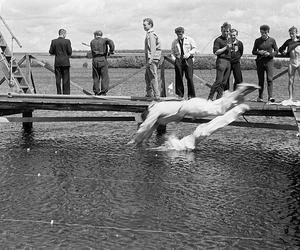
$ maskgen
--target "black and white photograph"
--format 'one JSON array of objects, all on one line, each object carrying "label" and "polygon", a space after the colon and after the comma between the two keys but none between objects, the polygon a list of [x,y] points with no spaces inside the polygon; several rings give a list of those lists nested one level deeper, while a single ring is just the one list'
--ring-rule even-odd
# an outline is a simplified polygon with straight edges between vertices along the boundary
[{"label": "black and white photograph", "polygon": [[253,250],[300,249],[300,0],[279,1],[213,0],[129,0],[51,0],[0,0],[0,250],[156,250],[249,249]]}]

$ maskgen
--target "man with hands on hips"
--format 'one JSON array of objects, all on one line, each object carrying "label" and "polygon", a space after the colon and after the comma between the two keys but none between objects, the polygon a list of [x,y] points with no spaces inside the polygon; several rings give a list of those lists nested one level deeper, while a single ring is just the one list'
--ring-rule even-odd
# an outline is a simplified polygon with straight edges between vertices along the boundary
[{"label": "man with hands on hips", "polygon": [[194,55],[196,51],[196,44],[194,40],[190,37],[185,35],[183,27],[177,27],[175,30],[177,37],[172,43],[171,50],[171,56],[175,63],[175,92],[179,97],[183,98],[184,96],[183,73],[187,80],[188,95],[188,99],[195,97],[195,92],[193,80],[193,69]]}]

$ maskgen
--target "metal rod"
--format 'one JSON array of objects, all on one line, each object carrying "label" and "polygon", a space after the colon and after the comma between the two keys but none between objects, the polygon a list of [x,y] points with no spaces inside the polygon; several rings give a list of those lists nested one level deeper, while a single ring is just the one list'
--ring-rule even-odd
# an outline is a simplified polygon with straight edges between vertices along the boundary
[{"label": "metal rod", "polygon": [[12,68],[13,62],[13,42],[14,40],[12,36],[11,43],[11,52],[10,67],[10,86],[13,86],[13,72]]},{"label": "metal rod", "polygon": [[11,35],[13,40],[14,39],[16,41],[20,48],[22,48],[22,46],[18,39],[16,37],[11,30],[6,22],[2,17],[0,14],[0,18],[3,23]]}]

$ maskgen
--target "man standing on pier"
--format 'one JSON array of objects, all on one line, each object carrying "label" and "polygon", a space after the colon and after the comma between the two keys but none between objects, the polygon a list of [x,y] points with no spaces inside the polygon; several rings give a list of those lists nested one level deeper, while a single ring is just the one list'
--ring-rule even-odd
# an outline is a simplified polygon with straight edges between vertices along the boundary
[{"label": "man standing on pier", "polygon": [[270,27],[267,25],[261,25],[260,28],[261,37],[257,38],[254,43],[252,54],[257,56],[256,61],[258,79],[260,88],[259,91],[259,95],[256,102],[263,102],[264,80],[264,75],[266,71],[267,79],[268,101],[275,102],[275,99],[273,97],[273,68],[274,62],[273,58],[278,54],[278,48],[275,39],[269,36]]},{"label": "man standing on pier", "polygon": [[[102,38],[103,34],[101,30],[98,30],[94,32],[94,38],[90,43],[91,51],[93,59],[92,60],[92,64],[93,70],[92,74],[93,80],[93,90],[96,96],[97,95],[104,95],[108,92],[109,84],[108,64],[107,60],[107,56],[114,53],[115,47],[114,42],[110,39],[106,38]],[[101,85],[100,82],[100,78],[101,80]],[[108,48],[109,46],[109,50],[108,52]]]},{"label": "man standing on pier", "polygon": [[144,52],[145,50],[146,66],[145,78],[146,86],[146,97],[157,98],[160,96],[160,93],[158,85],[158,76],[157,71],[159,63],[161,56],[161,44],[157,34],[154,32],[153,27],[153,20],[150,18],[145,18],[143,21],[143,26],[145,31],[146,31],[145,43]]},{"label": "man standing on pier", "polygon": [[184,95],[183,75],[184,73],[187,80],[188,95],[188,99],[195,97],[195,92],[193,80],[193,69],[194,55],[196,51],[196,45],[195,41],[191,37],[184,35],[184,27],[177,27],[175,30],[177,37],[172,43],[171,50],[171,56],[175,63],[175,84],[176,94],[183,99]]},{"label": "man standing on pier", "polygon": [[216,79],[211,88],[208,98],[208,100],[213,100],[215,92],[217,92],[217,94],[216,98],[218,99],[222,97],[224,91],[224,87],[226,86],[228,78],[230,73],[231,65],[230,61],[231,59],[231,49],[230,51],[231,45],[229,39],[229,34],[231,27],[230,23],[225,22],[221,27],[221,36],[217,37],[214,42],[213,49],[213,53],[217,56],[216,65]]},{"label": "man standing on pier", "polygon": [[[69,95],[70,93],[70,63],[69,58],[72,54],[72,50],[71,43],[69,39],[65,39],[66,35],[66,30],[64,29],[60,29],[58,33],[59,33],[59,37],[58,38],[51,41],[49,52],[51,55],[55,55],[55,63],[54,61],[55,72],[56,82],[57,94],[62,94]],[[62,83],[62,88],[61,86]]]}]

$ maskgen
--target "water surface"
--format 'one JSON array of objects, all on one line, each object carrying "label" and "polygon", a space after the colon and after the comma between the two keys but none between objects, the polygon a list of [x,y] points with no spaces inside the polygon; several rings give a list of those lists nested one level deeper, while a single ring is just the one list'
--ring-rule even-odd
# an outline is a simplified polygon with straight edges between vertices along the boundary
[{"label": "water surface", "polygon": [[[191,152],[168,151],[164,152],[148,149],[161,145],[167,138],[152,136],[149,142],[137,147],[126,145],[136,130],[136,123],[115,122],[109,123],[35,123],[33,134],[24,134],[19,124],[1,124],[0,159],[1,186],[0,199],[0,244],[2,249],[285,249],[297,249],[300,242],[299,233],[299,203],[300,169],[299,140],[295,137],[296,131],[269,130],[250,128],[240,128],[229,126],[204,140]],[[173,124],[168,127],[168,135],[174,133],[179,136],[187,135],[196,128],[195,124]]]}]

